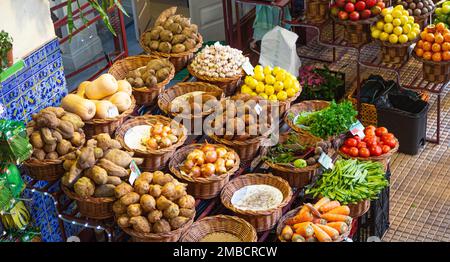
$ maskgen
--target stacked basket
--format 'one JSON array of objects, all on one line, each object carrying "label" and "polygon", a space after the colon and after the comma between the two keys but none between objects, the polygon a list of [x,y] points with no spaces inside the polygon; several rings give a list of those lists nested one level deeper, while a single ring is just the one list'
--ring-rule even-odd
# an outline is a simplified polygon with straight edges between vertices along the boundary
[{"label": "stacked basket", "polygon": [[306,19],[308,22],[317,23],[322,23],[328,20],[328,13],[329,5],[330,1],[326,0],[307,0],[305,1],[306,9],[306,13],[305,11]]}]

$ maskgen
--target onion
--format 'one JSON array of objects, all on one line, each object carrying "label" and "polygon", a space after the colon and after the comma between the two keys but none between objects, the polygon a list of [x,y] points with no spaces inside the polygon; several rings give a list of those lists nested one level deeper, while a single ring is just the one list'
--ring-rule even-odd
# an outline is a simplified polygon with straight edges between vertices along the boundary
[{"label": "onion", "polygon": [[204,156],[202,155],[197,155],[192,159],[195,164],[200,166],[204,164],[205,162]]},{"label": "onion", "polygon": [[227,168],[225,166],[225,160],[222,158],[218,158],[216,162],[215,163],[216,172],[219,174],[222,174],[227,172]]},{"label": "onion", "polygon": [[167,136],[171,141],[173,143],[179,142],[178,141],[178,137],[172,134],[170,134]]},{"label": "onion", "polygon": [[201,174],[203,177],[207,177],[211,176],[215,174],[215,168],[214,164],[210,163],[206,164],[201,167]]},{"label": "onion", "polygon": [[235,154],[232,152],[227,152],[224,157],[225,159],[230,160],[235,160]]},{"label": "onion", "polygon": [[162,133],[163,131],[163,125],[160,123],[158,123],[154,125],[152,129],[152,134],[154,135],[158,135]]},{"label": "onion", "polygon": [[186,160],[184,163],[184,168],[188,169],[186,170],[191,170],[195,165],[195,163],[191,160]]},{"label": "onion", "polygon": [[227,169],[231,169],[233,166],[234,168],[235,162],[236,161],[229,159],[225,161],[225,166]]},{"label": "onion", "polygon": [[163,131],[161,134],[161,137],[166,137],[169,135],[167,133]]},{"label": "onion", "polygon": [[216,149],[217,157],[220,158],[224,158],[227,152],[228,151],[224,148],[220,148],[220,147]]},{"label": "onion", "polygon": [[207,151],[205,155],[205,159],[206,163],[215,163],[217,159],[217,155],[216,151]]},{"label": "onion", "polygon": [[147,141],[147,146],[152,149],[158,149],[158,144],[154,138],[149,138]]},{"label": "onion", "polygon": [[195,166],[191,169],[191,173],[190,174],[194,177],[200,177],[201,175],[201,168],[197,166]]},{"label": "onion", "polygon": [[166,148],[172,146],[172,143],[170,139],[166,137],[163,137],[161,140],[161,144],[160,142],[161,147]]},{"label": "onion", "polygon": [[208,144],[204,144],[201,148],[202,151],[206,153],[207,152],[211,151],[215,151],[216,150],[214,146],[210,144],[206,143]]},{"label": "onion", "polygon": [[171,130],[170,126],[164,126],[162,130],[164,132],[168,134],[172,133],[171,132]]}]

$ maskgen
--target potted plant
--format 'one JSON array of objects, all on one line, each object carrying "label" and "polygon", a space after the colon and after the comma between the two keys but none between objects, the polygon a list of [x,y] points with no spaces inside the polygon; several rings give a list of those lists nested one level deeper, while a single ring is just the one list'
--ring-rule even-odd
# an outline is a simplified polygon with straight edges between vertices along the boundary
[{"label": "potted plant", "polygon": [[0,33],[0,72],[2,72],[4,67],[5,68],[6,68],[13,65],[13,51],[12,44],[13,40],[11,36],[6,32],[2,30]]}]

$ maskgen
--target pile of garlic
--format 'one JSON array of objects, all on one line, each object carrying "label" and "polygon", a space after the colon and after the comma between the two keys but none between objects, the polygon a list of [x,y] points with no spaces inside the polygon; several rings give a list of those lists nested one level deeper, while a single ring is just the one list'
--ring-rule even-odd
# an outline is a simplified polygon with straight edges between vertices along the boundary
[{"label": "pile of garlic", "polygon": [[226,78],[233,77],[242,73],[242,65],[246,62],[250,60],[243,55],[241,50],[235,49],[228,46],[224,46],[217,43],[216,44],[209,46],[205,48],[196,56],[191,64],[192,69],[199,75],[204,76],[219,78]]}]

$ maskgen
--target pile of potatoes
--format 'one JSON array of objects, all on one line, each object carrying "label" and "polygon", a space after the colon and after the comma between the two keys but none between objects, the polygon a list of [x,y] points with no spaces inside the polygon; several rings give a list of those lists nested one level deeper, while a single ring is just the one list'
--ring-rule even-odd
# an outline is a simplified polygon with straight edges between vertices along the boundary
[{"label": "pile of potatoes", "polygon": [[172,66],[168,59],[153,59],[145,66],[131,71],[127,74],[126,79],[130,85],[134,88],[143,88],[141,87],[151,88],[155,86],[159,83],[162,82],[168,78],[171,72]]},{"label": "pile of potatoes", "polygon": [[116,215],[118,225],[122,228],[131,228],[137,232],[144,233],[166,233],[181,227],[195,216],[195,199],[186,193],[186,184],[179,183],[176,179],[169,174],[165,174],[159,170],[153,173],[143,172],[136,180],[133,186],[124,182],[115,188],[115,196],[118,200],[113,205],[113,210]]},{"label": "pile of potatoes", "polygon": [[33,149],[32,159],[33,158],[40,160],[55,160],[69,153],[74,151],[85,143],[85,139],[82,127],[85,125],[78,115],[67,112],[62,107],[48,107],[33,115],[32,120],[29,124],[27,130]]},{"label": "pile of potatoes", "polygon": [[159,19],[155,22],[155,26],[151,30],[144,33],[143,38],[143,44],[152,50],[164,53],[180,53],[194,49],[200,41],[198,34],[198,29],[197,25],[191,23],[189,18],[186,18],[181,15],[174,15],[169,14],[165,15],[161,15]]},{"label": "pile of potatoes", "polygon": [[121,145],[118,141],[113,139],[107,134],[99,134],[92,139],[88,140],[85,146],[79,150],[65,156],[65,160],[63,166],[66,171],[62,179],[62,184],[71,189],[79,196],[83,198],[92,197],[114,197],[114,191],[116,187],[122,183],[122,179],[128,178],[130,172],[128,169],[132,160],[135,160],[138,165],[142,163],[142,159],[133,158],[133,153],[121,150]]},{"label": "pile of potatoes", "polygon": [[177,115],[180,114],[185,117],[192,116],[190,115],[197,116],[201,116],[204,111],[210,111],[214,109],[219,103],[219,101],[215,95],[218,94],[198,91],[188,93],[177,97],[170,102],[169,106],[170,112]]}]

